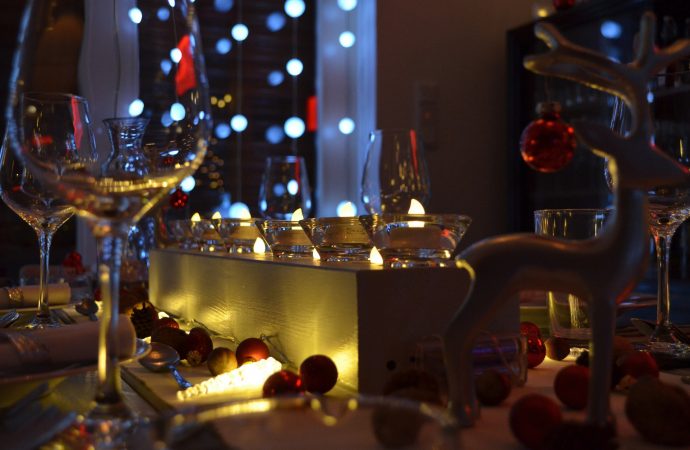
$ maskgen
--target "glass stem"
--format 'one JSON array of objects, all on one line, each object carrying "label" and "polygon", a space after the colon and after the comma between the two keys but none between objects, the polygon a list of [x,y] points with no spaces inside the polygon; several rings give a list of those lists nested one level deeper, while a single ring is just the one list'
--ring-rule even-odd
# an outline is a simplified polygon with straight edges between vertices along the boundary
[{"label": "glass stem", "polygon": [[664,328],[668,328],[670,324],[670,298],[669,275],[669,264],[670,250],[672,235],[658,234],[654,234],[658,271],[658,287],[657,310],[657,329]]},{"label": "glass stem", "polygon": [[39,323],[50,323],[51,319],[49,305],[48,284],[49,276],[49,256],[53,233],[42,228],[38,228],[36,231],[38,239],[40,254],[39,281],[39,294],[36,318]]},{"label": "glass stem", "polygon": [[107,416],[117,415],[119,409],[124,415],[128,411],[122,399],[119,362],[119,348],[118,331],[119,309],[120,270],[123,248],[127,238],[128,227],[113,227],[107,235],[97,235],[97,243],[99,256],[98,269],[99,283],[103,304],[99,333],[98,373],[98,385],[96,397],[96,406],[92,413],[97,415],[101,413]]}]

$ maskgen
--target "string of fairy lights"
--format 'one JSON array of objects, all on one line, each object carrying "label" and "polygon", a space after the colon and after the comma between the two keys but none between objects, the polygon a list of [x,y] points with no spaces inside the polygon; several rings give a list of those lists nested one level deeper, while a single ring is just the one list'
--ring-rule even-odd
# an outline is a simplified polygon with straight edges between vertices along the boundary
[{"label": "string of fairy lights", "polygon": [[[250,119],[243,112],[243,90],[244,72],[243,49],[245,41],[250,37],[251,31],[243,16],[243,0],[213,0],[213,9],[220,14],[235,12],[236,21],[229,29],[228,35],[217,38],[214,49],[218,55],[228,55],[233,51],[236,64],[236,82],[233,95],[228,92],[221,96],[211,96],[211,105],[218,110],[224,110],[233,105],[233,115],[227,120],[214,120],[213,139],[226,140],[234,136],[235,142],[234,160],[236,171],[234,175],[236,202],[230,206],[228,216],[246,216],[249,212],[248,206],[242,202],[242,156],[243,134],[250,125]],[[270,124],[264,131],[264,139],[271,144],[280,144],[286,137],[291,139],[291,154],[298,154],[298,141],[306,131],[305,119],[299,115],[298,79],[306,68],[298,53],[299,46],[298,37],[299,20],[308,8],[304,0],[284,0],[282,11],[276,10],[266,15],[265,26],[270,32],[279,32],[289,24],[291,28],[291,52],[283,67],[277,67],[269,72],[266,81],[269,86],[276,87],[281,85],[288,79],[291,84],[291,114],[281,123]],[[206,162],[200,169],[197,175],[207,177],[206,187],[212,190],[223,189],[225,185],[221,175],[221,169],[224,164],[223,158],[209,151]],[[160,70],[163,77],[174,76],[176,66],[182,58],[181,48],[173,47],[168,57],[160,61]],[[356,125],[351,113],[352,108],[349,103],[343,106],[345,112],[336,127],[344,135],[350,135],[355,131]],[[356,45],[356,36],[352,30],[344,29],[338,36],[338,45],[346,51]],[[155,12],[155,18],[149,19],[163,22],[171,20],[171,9],[176,0],[166,0]],[[356,203],[343,199],[337,207],[338,215],[356,215]],[[180,110],[173,104],[168,112],[160,119],[165,126],[180,118]],[[146,107],[141,99],[134,99],[129,105],[129,114],[133,117],[141,115]],[[357,8],[357,0],[336,0],[339,8],[345,15]],[[137,6],[128,11],[129,19],[137,25],[148,19]],[[180,186],[183,191],[190,192],[198,185],[194,177],[187,177]]]}]

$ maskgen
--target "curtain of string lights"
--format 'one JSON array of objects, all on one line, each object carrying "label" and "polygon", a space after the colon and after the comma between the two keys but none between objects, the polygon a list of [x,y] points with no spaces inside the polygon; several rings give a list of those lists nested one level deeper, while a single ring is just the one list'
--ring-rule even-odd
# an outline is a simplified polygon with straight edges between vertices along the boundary
[{"label": "curtain of string lights", "polygon": [[[224,217],[243,216],[258,212],[258,192],[266,156],[297,154],[306,158],[310,179],[315,179],[316,158],[314,140],[315,128],[309,129],[306,125],[308,113],[307,102],[315,93],[315,1],[292,0],[197,0],[193,4],[199,17],[204,54],[209,82],[214,126],[206,159],[195,175],[185,180],[181,188],[190,193],[190,210],[199,211],[202,215],[220,211]],[[156,6],[152,8],[132,8],[129,19],[141,26],[155,29],[156,25],[171,20],[169,3],[175,0],[138,0]],[[177,54],[173,48],[168,58],[150,63],[160,65],[161,83],[168,83],[175,73]],[[130,106],[130,115],[146,114],[146,109],[143,103],[133,102]]]}]

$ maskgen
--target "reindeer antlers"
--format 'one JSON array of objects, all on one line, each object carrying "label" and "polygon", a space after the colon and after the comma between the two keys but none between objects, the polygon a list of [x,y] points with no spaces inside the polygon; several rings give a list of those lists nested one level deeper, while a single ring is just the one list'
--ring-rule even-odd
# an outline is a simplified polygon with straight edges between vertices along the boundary
[{"label": "reindeer antlers", "polygon": [[535,27],[535,34],[547,44],[551,50],[544,54],[527,56],[524,60],[524,65],[527,69],[540,74],[549,75],[571,80],[608,93],[621,97],[632,111],[632,124],[630,136],[650,142],[653,131],[653,126],[647,101],[647,85],[649,78],[676,60],[690,55],[690,39],[681,39],[663,50],[657,50],[654,45],[656,19],[653,13],[647,12],[641,17],[639,38],[637,45],[635,60],[628,64],[623,64],[612,60],[602,54],[574,44],[568,40],[552,25],[544,22],[538,23]]}]

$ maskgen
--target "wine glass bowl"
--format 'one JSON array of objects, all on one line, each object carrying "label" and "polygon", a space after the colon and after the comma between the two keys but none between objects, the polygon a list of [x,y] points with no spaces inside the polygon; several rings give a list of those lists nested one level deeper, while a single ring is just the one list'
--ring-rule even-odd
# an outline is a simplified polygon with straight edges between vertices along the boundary
[{"label": "wine glass bowl", "polygon": [[294,211],[301,209],[306,218],[309,214],[312,206],[310,188],[305,161],[303,157],[290,155],[288,156],[272,156],[267,158],[260,188],[259,205],[262,215],[267,218],[283,220],[290,220]]},{"label": "wine glass bowl", "polygon": [[366,160],[362,177],[361,198],[369,214],[394,213],[407,213],[413,198],[427,208],[430,197],[430,182],[423,151],[418,143],[415,131],[406,129],[384,129],[371,132],[367,152]]},{"label": "wine glass bowl", "polygon": [[447,214],[374,214],[359,216],[360,220],[384,260],[384,265],[391,268],[432,267],[445,266],[455,252],[458,245],[471,223],[471,218],[465,215]]},{"label": "wine glass bowl", "polygon": [[[99,347],[98,385],[93,408],[85,417],[86,430],[96,447],[122,445],[123,440],[137,423],[137,419],[124,403],[120,388],[119,365],[116,348],[121,260],[130,228],[185,178],[193,174],[204,159],[211,125],[210,105],[194,1],[180,0],[166,2],[136,2],[137,20],[132,19],[133,3],[114,1],[106,8],[86,0],[34,0],[28,3],[18,40],[19,44],[12,68],[6,114],[9,146],[37,179],[74,207],[87,222],[96,239],[99,254],[98,273],[103,302]],[[167,9],[166,20],[158,19],[159,7]],[[62,151],[51,143],[65,143]],[[34,112],[36,120],[24,120]],[[56,33],[67,28],[69,33]],[[59,132],[69,137],[66,141]]]}]

